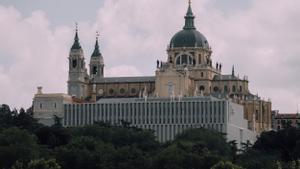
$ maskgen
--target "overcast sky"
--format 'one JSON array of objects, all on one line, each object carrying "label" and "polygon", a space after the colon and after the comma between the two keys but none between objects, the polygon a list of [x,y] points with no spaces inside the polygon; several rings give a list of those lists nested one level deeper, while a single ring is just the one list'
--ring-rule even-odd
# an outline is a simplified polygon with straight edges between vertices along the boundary
[{"label": "overcast sky", "polygon": [[[0,0],[0,104],[5,103],[17,108],[22,107],[28,108],[31,104],[37,86],[43,86],[44,92],[67,93],[67,78],[68,66],[67,57],[74,38],[74,23],[78,21],[80,41],[84,49],[87,65],[94,46],[96,30],[100,30],[100,44],[106,67],[106,76],[121,76],[154,75],[157,60],[167,60],[166,49],[168,44],[173,35],[184,26],[184,17],[187,7],[187,0],[69,0]],[[247,75],[250,81],[249,85],[252,93],[257,94],[266,99],[271,98],[273,105],[273,109],[278,109],[283,113],[295,113],[300,102],[300,42],[300,0],[192,0],[193,11],[196,16],[196,28],[206,36],[213,50],[213,62],[223,62],[223,74],[229,74],[233,64],[236,68],[236,72],[240,77]]]}]

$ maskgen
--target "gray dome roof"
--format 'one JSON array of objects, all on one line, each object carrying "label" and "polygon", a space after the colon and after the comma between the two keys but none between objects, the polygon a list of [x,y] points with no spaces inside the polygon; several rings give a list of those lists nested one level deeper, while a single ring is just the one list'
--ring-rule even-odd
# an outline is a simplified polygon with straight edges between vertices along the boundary
[{"label": "gray dome roof", "polygon": [[170,45],[171,48],[176,47],[202,47],[206,49],[209,49],[209,44],[206,38],[200,32],[195,29],[185,29],[175,34],[171,40]]},{"label": "gray dome roof", "polygon": [[210,47],[209,46],[207,39],[198,31],[197,31],[195,26],[194,25],[194,19],[195,17],[192,11],[191,4],[190,0],[187,12],[185,18],[185,24],[183,28],[184,29],[177,33],[176,33],[171,40],[170,44],[170,48],[185,47],[201,47],[209,50]]}]

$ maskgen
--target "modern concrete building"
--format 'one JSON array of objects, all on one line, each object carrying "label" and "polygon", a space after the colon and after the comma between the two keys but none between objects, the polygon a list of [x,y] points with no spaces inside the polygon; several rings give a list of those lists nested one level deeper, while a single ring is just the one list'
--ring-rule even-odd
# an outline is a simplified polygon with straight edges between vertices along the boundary
[{"label": "modern concrete building", "polygon": [[223,133],[227,133],[227,138],[230,140],[237,140],[238,143],[245,142],[248,140],[254,141],[256,136],[255,133],[249,130],[247,121],[243,117],[243,106],[239,105],[228,100],[211,97],[187,97],[183,98],[134,98],[126,99],[122,98],[118,99],[101,99],[96,103],[74,104],[64,104],[64,118],[63,122],[64,126],[81,126],[91,124],[97,121],[109,122],[113,124],[120,124],[121,121],[126,121],[137,127],[142,128],[150,129],[154,130],[158,140],[163,142],[171,140],[179,133],[188,128],[197,128],[201,127],[216,130]]},{"label": "modern concrete building", "polygon": [[[74,43],[71,48],[69,58],[68,95],[46,95],[47,100],[38,92],[34,99],[34,107],[35,117],[41,121],[50,118],[56,110],[52,103],[60,102],[62,108],[57,113],[63,120],[65,126],[78,126],[92,123],[96,120],[107,121],[117,123],[119,119],[126,120],[139,127],[154,129],[160,141],[172,140],[175,134],[188,127],[201,127],[211,128],[227,133],[228,137],[243,140],[253,138],[251,132],[257,133],[271,129],[271,102],[263,100],[259,96],[251,94],[248,87],[249,82],[247,76],[241,78],[235,74],[234,66],[230,74],[222,74],[223,65],[219,63],[213,64],[212,57],[212,49],[204,35],[197,30],[194,24],[195,17],[192,11],[191,3],[189,3],[185,19],[184,27],[172,37],[168,46],[166,61],[157,61],[155,75],[139,77],[104,77],[104,56],[100,53],[98,36],[96,39],[95,48],[92,53],[88,71],[86,67],[84,53],[79,41],[78,29],[76,28]],[[53,97],[52,101],[49,97]]]}]

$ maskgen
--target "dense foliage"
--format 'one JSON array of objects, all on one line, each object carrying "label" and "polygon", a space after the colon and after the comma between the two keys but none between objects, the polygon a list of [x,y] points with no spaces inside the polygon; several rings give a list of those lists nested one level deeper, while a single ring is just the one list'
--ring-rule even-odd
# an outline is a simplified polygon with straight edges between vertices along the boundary
[{"label": "dense foliage", "polygon": [[277,132],[273,131],[262,133],[254,145],[249,143],[244,143],[241,150],[238,150],[234,141],[226,142],[225,135],[217,132],[205,129],[190,129],[177,136],[172,142],[162,143],[157,142],[153,131],[132,127],[127,123],[121,120],[120,125],[113,126],[108,123],[98,122],[93,125],[74,128],[64,128],[60,125],[58,119],[56,124],[50,127],[38,124],[36,120],[32,118],[32,109],[16,111],[18,110],[12,110],[6,105],[0,106],[0,168],[7,169],[123,169],[218,169],[298,169],[300,163],[298,160],[300,157],[300,130],[295,128],[288,127]]}]

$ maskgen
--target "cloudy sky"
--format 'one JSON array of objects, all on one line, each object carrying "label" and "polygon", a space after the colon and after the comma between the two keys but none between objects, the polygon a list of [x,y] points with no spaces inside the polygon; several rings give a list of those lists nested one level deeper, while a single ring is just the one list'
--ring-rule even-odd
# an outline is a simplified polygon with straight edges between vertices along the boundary
[{"label": "cloudy sky", "polygon": [[[153,75],[157,59],[166,60],[166,48],[172,36],[183,27],[184,21],[183,17],[187,8],[187,0],[86,0],[0,0],[0,104],[5,103],[17,108],[30,106],[37,86],[43,86],[45,92],[66,93],[68,64],[67,57],[74,38],[74,23],[79,22],[79,33],[81,45],[83,46],[87,63],[92,52],[96,31],[100,30],[101,51],[105,59],[107,76]],[[213,50],[213,62],[223,62],[223,74],[229,74],[233,64],[240,77],[247,75],[250,82],[250,88],[253,94],[257,94],[266,99],[271,98],[273,105],[273,109],[278,109],[284,113],[295,113],[300,102],[300,41],[300,0],[193,0],[192,4],[194,13],[196,17],[196,26],[207,38]]]}]

